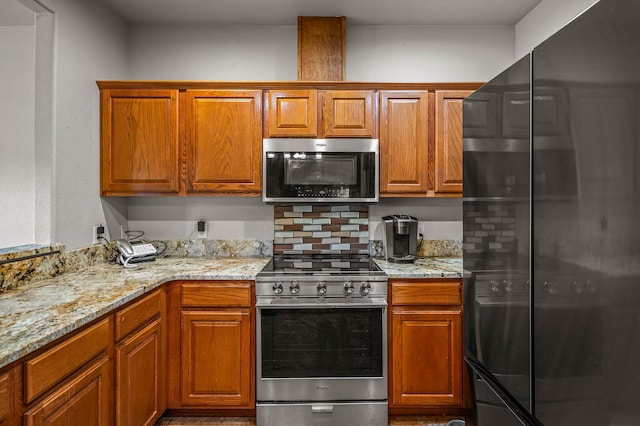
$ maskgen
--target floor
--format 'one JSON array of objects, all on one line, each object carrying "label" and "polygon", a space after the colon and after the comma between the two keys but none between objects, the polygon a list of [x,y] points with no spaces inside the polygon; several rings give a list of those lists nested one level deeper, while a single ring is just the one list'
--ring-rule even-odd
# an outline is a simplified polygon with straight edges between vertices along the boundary
[{"label": "floor", "polygon": [[[256,426],[255,418],[229,417],[219,417],[162,417],[155,426]],[[398,416],[390,418],[389,426],[447,426],[447,421],[451,418],[440,418],[417,416]]]}]

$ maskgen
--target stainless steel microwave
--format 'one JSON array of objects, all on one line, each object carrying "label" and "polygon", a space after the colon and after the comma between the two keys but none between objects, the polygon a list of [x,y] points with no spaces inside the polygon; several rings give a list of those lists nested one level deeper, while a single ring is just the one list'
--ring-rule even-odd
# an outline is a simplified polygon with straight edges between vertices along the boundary
[{"label": "stainless steel microwave", "polygon": [[320,203],[371,203],[379,201],[379,144],[377,139],[263,139],[263,201],[270,203],[290,203],[297,202]]}]

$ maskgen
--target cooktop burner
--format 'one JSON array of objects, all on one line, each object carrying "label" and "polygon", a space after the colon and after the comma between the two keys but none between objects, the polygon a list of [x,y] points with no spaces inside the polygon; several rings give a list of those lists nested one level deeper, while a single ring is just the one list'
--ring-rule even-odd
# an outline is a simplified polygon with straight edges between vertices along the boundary
[{"label": "cooktop burner", "polygon": [[317,255],[288,255],[286,256],[274,256],[270,262],[264,267],[260,274],[285,274],[308,275],[385,275],[375,262],[368,256]]}]

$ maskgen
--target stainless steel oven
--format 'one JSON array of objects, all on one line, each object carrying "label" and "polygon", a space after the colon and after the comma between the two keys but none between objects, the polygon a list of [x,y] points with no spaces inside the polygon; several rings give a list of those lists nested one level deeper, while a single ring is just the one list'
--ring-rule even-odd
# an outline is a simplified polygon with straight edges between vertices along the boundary
[{"label": "stainless steel oven", "polygon": [[324,257],[300,256],[292,258],[275,257],[256,278],[257,337],[256,378],[257,422],[259,426],[340,425],[387,425],[387,278],[368,257]]}]

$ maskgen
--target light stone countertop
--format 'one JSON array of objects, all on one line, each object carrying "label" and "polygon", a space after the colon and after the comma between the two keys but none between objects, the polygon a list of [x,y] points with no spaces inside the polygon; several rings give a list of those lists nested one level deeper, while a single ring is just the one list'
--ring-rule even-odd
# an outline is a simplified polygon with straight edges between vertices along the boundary
[{"label": "light stone countertop", "polygon": [[[129,269],[113,264],[102,264],[88,268],[80,272],[66,273],[56,277],[34,282],[23,287],[0,294],[0,368],[13,362],[76,329],[102,316],[169,281],[180,280],[253,280],[270,258],[165,258],[151,262],[138,264],[136,268]],[[420,258],[413,264],[396,264],[378,259],[374,260],[390,278],[462,278],[462,258]]]},{"label": "light stone countertop", "polygon": [[418,258],[415,263],[394,263],[375,258],[375,261],[390,279],[397,278],[432,279],[433,278],[462,278],[463,274],[463,261],[461,257],[430,257],[426,258]]},{"label": "light stone countertop", "polygon": [[66,273],[56,277],[35,282],[23,287],[0,294],[0,368],[55,340],[155,288],[166,282],[176,280],[254,280],[256,275],[268,261],[268,258],[231,258],[227,259],[199,258],[168,258],[140,264],[135,268],[124,268],[120,265],[110,264],[100,264],[79,272]]}]

